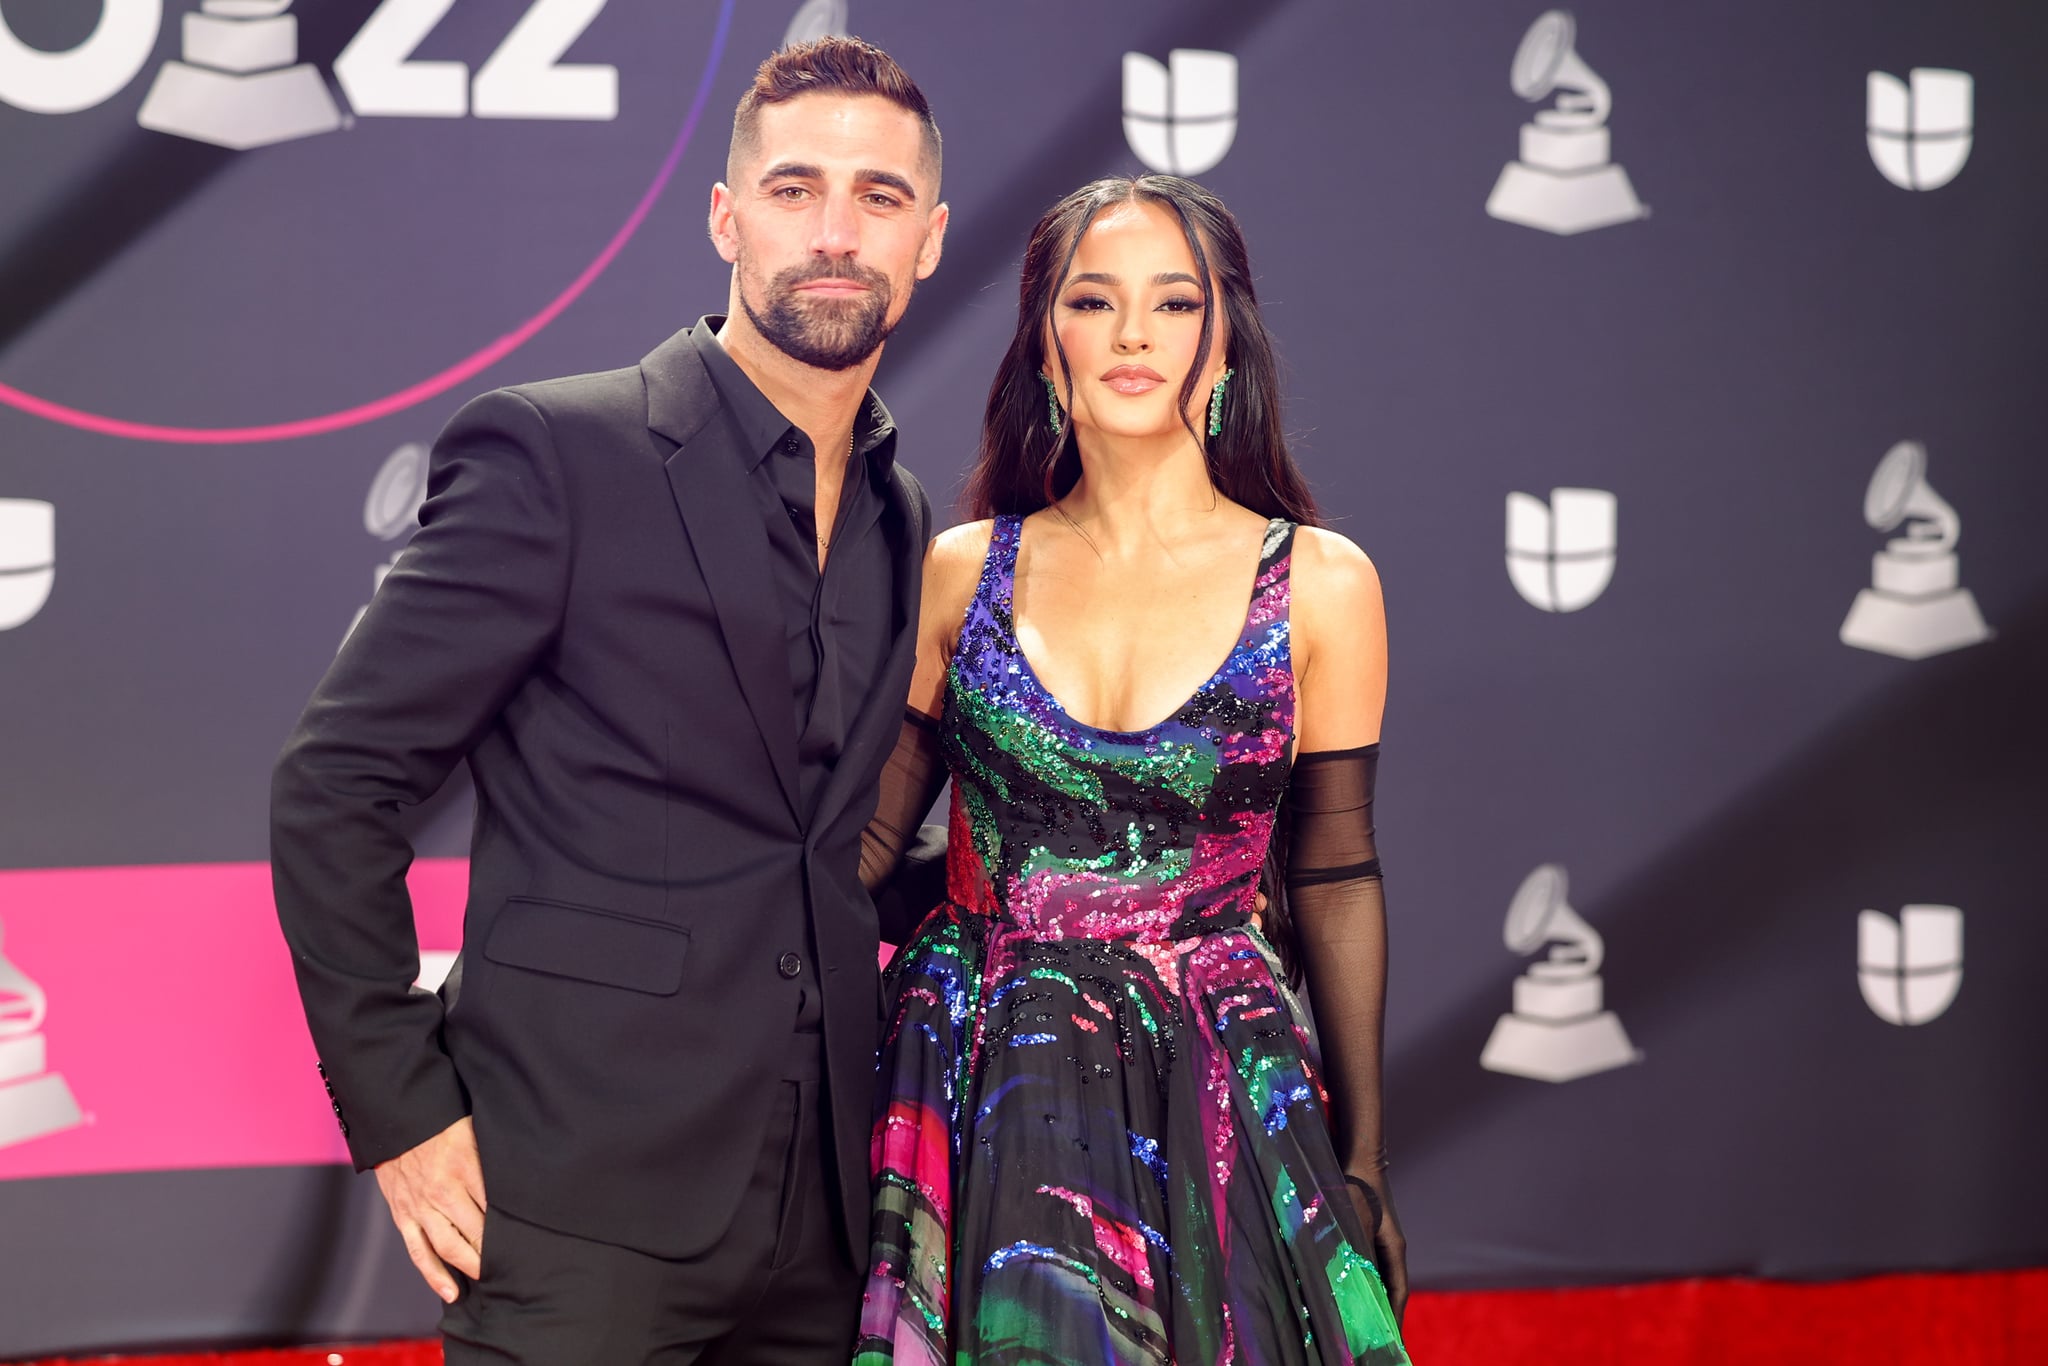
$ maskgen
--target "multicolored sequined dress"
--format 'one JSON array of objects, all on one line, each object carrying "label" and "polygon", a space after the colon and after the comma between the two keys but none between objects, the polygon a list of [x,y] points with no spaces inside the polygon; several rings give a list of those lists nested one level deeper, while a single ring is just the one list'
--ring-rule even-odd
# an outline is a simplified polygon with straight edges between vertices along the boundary
[{"label": "multicolored sequined dress", "polygon": [[1270,524],[1245,625],[1228,661],[1168,719],[1139,733],[1106,732],[1075,721],[1037,680],[1016,639],[1011,605],[1021,519],[1000,517],[949,674],[940,738],[953,782],[948,895],[892,963],[873,1157],[877,1181],[873,1255],[855,1363],[927,1366],[1004,1362],[1102,1366],[1112,1363],[1407,1363],[1408,1359],[1330,1138],[1313,1035],[1269,948],[1249,920],[1287,774],[1296,698],[1289,646],[1290,522]]}]

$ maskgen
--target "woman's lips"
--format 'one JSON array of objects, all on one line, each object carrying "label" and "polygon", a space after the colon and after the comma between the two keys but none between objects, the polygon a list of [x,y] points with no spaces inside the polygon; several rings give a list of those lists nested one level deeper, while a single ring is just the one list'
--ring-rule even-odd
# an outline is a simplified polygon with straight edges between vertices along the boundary
[{"label": "woman's lips", "polygon": [[1139,395],[1150,391],[1165,383],[1164,378],[1151,369],[1141,366],[1118,366],[1102,375],[1102,382],[1114,391],[1128,395]]}]

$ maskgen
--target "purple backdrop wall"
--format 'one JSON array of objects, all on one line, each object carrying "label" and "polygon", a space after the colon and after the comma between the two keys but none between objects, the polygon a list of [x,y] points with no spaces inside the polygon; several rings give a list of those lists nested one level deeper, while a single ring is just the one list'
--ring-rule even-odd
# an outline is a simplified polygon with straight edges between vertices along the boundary
[{"label": "purple backdrop wall", "polygon": [[[1239,212],[1285,360],[1299,454],[1338,525],[1376,557],[1388,591],[1394,670],[1380,803],[1395,947],[1389,1045],[1395,1170],[1421,1285],[1530,1285],[1729,1271],[1800,1276],[2048,1261],[2037,965],[2048,958],[2036,867],[2047,810],[2048,508],[2048,299],[2044,11],[2011,5],[1578,5],[1573,26],[1507,0],[962,4],[575,0],[300,0],[281,21],[209,16],[188,0],[0,0],[0,923],[0,1244],[0,1357],[143,1344],[421,1333],[435,1317],[365,1181],[243,1115],[318,1113],[260,880],[269,760],[409,524],[416,451],[467,396],[493,385],[628,363],[726,296],[702,217],[738,91],[794,22],[843,25],[892,49],[930,94],[947,138],[948,255],[888,350],[878,383],[935,493],[955,489],[1012,316],[1015,261],[1035,215],[1084,179],[1176,155]],[[463,854],[467,799],[452,790],[418,821],[423,855]]]}]

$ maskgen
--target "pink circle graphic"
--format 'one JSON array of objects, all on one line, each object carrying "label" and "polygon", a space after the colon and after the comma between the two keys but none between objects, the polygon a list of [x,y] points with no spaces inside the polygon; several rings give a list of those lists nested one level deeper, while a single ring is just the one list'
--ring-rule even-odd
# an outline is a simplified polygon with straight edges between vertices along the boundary
[{"label": "pink circle graphic", "polygon": [[329,414],[268,425],[233,428],[192,428],[139,423],[67,407],[0,383],[0,401],[40,418],[92,432],[125,439],[181,444],[235,444],[290,440],[333,432],[389,416],[449,390],[506,357],[547,327],[599,278],[637,232],[677,168],[695,130],[721,59],[735,0],[723,0],[711,48],[687,115],[664,161],[628,218],[594,259],[565,289],[530,319],[454,365],[422,381],[378,399]]}]

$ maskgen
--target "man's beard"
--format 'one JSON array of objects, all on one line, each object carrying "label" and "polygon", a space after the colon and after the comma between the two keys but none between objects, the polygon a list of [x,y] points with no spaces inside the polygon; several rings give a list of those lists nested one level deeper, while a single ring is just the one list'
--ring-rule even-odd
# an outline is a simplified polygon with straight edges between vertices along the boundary
[{"label": "man's beard", "polygon": [[[889,279],[879,272],[850,261],[820,258],[811,263],[781,271],[768,282],[766,312],[756,310],[743,288],[739,291],[741,305],[753,327],[775,347],[804,365],[835,372],[853,368],[870,358],[894,329],[888,317],[893,294]],[[833,299],[803,297],[797,287],[821,279],[850,279],[868,287],[865,294]]]}]

